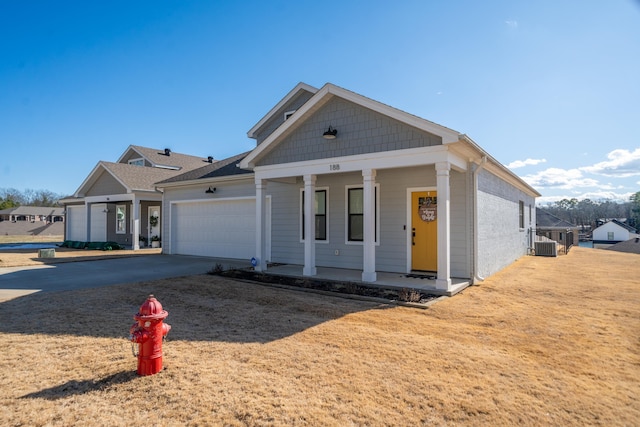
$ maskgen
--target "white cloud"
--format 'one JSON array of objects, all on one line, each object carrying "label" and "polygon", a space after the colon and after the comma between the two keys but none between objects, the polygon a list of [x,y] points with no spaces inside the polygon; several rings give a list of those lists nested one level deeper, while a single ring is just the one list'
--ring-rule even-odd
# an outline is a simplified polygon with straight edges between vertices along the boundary
[{"label": "white cloud", "polygon": [[531,159],[529,158],[523,161],[521,160],[517,160],[512,162],[507,165],[507,168],[512,169],[514,169],[522,167],[529,165],[535,165],[546,162],[546,159]]},{"label": "white cloud", "polygon": [[567,170],[556,168],[551,168],[532,174],[521,177],[530,185],[537,188],[550,188],[567,189],[591,187],[599,187],[600,185],[598,181],[590,178],[585,178],[580,169],[571,169]]},{"label": "white cloud", "polygon": [[599,162],[592,166],[581,167],[580,170],[590,173],[612,177],[622,178],[640,175],[640,148],[636,148],[633,152],[625,149],[617,149],[610,152],[607,154],[608,161]]},{"label": "white cloud", "polygon": [[515,20],[506,20],[505,22],[509,27],[514,29],[518,28],[518,22]]}]

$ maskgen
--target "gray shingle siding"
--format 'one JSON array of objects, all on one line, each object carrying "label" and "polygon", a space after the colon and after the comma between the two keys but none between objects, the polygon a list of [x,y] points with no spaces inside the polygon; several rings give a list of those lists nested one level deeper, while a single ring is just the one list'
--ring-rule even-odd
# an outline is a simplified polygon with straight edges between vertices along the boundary
[{"label": "gray shingle siding", "polygon": [[[442,143],[441,138],[399,122],[386,116],[340,98],[333,98],[290,134],[271,152],[259,161],[259,165],[268,165],[325,158],[338,157],[438,145]],[[333,140],[326,140],[321,137],[330,125],[338,130],[338,137]]]},{"label": "gray shingle siding", "polygon": [[298,109],[310,99],[313,95],[312,93],[305,91],[301,91],[281,108],[273,114],[272,118],[261,127],[256,137],[257,140],[257,144],[260,144],[284,122],[284,113]]},{"label": "gray shingle siding", "polygon": [[93,186],[88,189],[85,196],[96,196],[126,193],[126,189],[111,175],[109,173],[103,172],[100,177]]}]

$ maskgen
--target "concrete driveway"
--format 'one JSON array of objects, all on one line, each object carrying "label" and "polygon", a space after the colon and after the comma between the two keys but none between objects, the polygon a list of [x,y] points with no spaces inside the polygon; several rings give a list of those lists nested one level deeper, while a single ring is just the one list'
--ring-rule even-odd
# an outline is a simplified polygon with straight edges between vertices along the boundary
[{"label": "concrete driveway", "polygon": [[156,255],[62,263],[39,266],[0,268],[0,302],[34,292],[70,290],[169,278],[182,276],[203,274],[209,271],[218,263],[227,268],[241,268],[250,266],[250,261],[176,255],[161,255]]}]

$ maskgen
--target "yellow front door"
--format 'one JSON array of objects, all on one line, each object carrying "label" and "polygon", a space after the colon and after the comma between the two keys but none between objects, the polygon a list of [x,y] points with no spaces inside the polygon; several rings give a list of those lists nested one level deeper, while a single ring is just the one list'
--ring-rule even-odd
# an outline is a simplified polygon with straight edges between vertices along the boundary
[{"label": "yellow front door", "polygon": [[412,245],[412,270],[429,271],[437,272],[437,191],[421,191],[419,192],[412,192],[412,201],[411,205],[412,213],[412,227],[411,231]]}]

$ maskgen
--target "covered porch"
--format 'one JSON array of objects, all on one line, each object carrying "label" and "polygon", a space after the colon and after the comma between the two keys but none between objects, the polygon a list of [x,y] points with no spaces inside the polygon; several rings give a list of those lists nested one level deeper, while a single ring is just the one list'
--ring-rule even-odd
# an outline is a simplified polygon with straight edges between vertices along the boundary
[{"label": "covered porch", "polygon": [[[276,274],[268,264],[269,259],[264,257],[267,252],[266,232],[269,226],[267,222],[267,198],[270,181],[295,178],[302,182],[304,195],[302,225],[304,236],[315,236],[315,213],[314,195],[318,187],[317,182],[320,177],[350,173],[360,174],[363,197],[363,210],[362,214],[363,230],[361,260],[362,269],[340,271],[340,265],[327,269],[317,266],[317,239],[301,239],[304,264],[296,267],[296,273],[291,272],[294,267],[288,266],[289,274],[299,275],[310,278],[322,278],[321,274],[330,275],[335,272],[340,279],[343,272],[353,279],[348,281],[376,284],[391,284],[397,287],[405,287],[409,284],[423,287],[443,295],[459,292],[460,284],[469,281],[468,279],[457,281],[452,277],[451,242],[451,195],[450,174],[452,170],[465,173],[468,166],[465,161],[445,146],[434,146],[423,148],[395,151],[392,156],[387,152],[325,159],[320,159],[279,166],[256,167],[254,171],[256,188],[256,270]],[[411,272],[418,269],[412,268],[411,259],[412,231],[411,226],[411,206],[402,212],[404,227],[406,258],[402,267],[406,272],[390,273],[379,272],[376,265],[376,253],[383,249],[377,237],[378,231],[385,233],[384,225],[379,228],[376,221],[378,206],[387,203],[384,196],[377,198],[378,171],[394,169],[398,173],[415,167],[432,170],[435,177],[435,186],[430,187],[438,193],[437,214],[437,265],[427,270],[436,272],[433,278],[415,280]],[[411,191],[423,188],[410,186],[401,188],[408,195],[405,204],[411,203]],[[333,238],[338,241],[346,240],[346,236],[338,233]]]}]

